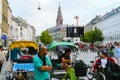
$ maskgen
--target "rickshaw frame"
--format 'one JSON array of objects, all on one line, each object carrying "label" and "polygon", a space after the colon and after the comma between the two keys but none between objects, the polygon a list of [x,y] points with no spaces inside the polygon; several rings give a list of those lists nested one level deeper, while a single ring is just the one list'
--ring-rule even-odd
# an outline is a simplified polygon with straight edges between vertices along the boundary
[{"label": "rickshaw frame", "polygon": [[[78,47],[72,43],[70,42],[52,42],[52,43],[48,45],[48,47],[51,52],[50,56],[53,66],[53,68],[50,73],[51,73],[51,77],[50,80],[52,80],[52,78],[57,78],[61,80],[66,73],[66,71],[62,69],[60,70],[61,69],[56,69],[55,65],[53,64],[56,64],[57,61],[58,60],[53,57],[53,51],[55,47],[60,46],[67,46],[73,50],[74,51],[78,51]],[[56,73],[58,74],[55,74]],[[61,73],[62,73],[62,74],[61,75]],[[58,77],[55,77],[56,76]]]},{"label": "rickshaw frame", "polygon": [[[24,62],[24,63],[18,63],[18,62],[17,63],[15,62],[15,63],[12,63],[12,69],[11,69],[11,72],[14,75],[14,72],[16,74],[16,72],[20,72],[20,71],[25,70],[25,71],[22,72],[26,72],[27,75],[29,75],[27,76],[27,80],[32,80],[34,76],[33,75],[35,75],[33,73],[34,68],[31,68],[31,65],[33,67],[34,65],[33,63],[30,62],[30,63],[26,63]],[[38,45],[34,41],[15,41],[15,42],[13,42],[10,44],[10,46],[9,46],[12,51],[14,48],[24,48],[24,47],[32,47],[37,50],[38,49]],[[8,79],[8,80],[11,79],[8,77],[5,78]],[[16,68],[18,66],[19,68]],[[17,71],[17,70],[20,70],[20,71]],[[24,55],[22,57],[24,57]],[[27,67],[25,68],[25,66]],[[13,79],[14,79],[14,76]],[[27,57],[25,56],[25,57]],[[30,66],[28,67],[28,66]],[[31,56],[32,57],[32,56]],[[19,68],[20,68],[20,69]],[[33,74],[33,75],[32,74]]]}]

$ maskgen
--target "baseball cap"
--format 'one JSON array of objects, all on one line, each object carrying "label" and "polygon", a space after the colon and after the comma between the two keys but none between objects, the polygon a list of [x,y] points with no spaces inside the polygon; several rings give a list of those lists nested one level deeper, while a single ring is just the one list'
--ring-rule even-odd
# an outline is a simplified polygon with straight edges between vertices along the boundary
[{"label": "baseball cap", "polygon": [[107,50],[104,48],[102,48],[98,51],[107,56]]}]

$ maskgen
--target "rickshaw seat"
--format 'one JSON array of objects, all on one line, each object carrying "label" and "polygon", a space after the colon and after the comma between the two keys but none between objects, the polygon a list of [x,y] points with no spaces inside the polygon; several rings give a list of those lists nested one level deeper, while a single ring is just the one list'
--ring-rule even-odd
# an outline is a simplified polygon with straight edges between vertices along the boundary
[{"label": "rickshaw seat", "polygon": [[21,56],[21,57],[18,61],[18,63],[33,63],[33,57],[31,56]]},{"label": "rickshaw seat", "polygon": [[34,71],[34,64],[32,63],[17,63],[13,65],[13,71],[15,71],[19,69],[22,69],[26,71]]}]

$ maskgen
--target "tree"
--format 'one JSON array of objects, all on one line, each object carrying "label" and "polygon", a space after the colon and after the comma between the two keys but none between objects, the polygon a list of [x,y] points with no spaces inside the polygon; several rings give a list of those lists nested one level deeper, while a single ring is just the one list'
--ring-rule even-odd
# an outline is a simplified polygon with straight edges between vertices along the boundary
[{"label": "tree", "polygon": [[86,42],[92,42],[92,37],[91,37],[93,33],[93,31],[91,30],[87,32],[85,32],[84,37],[81,37],[80,40]]},{"label": "tree", "polygon": [[95,30],[91,30],[87,32],[85,32],[84,37],[81,38],[81,41],[94,43],[95,42],[99,41],[103,41],[104,38],[101,30],[96,27],[95,26]]},{"label": "tree", "polygon": [[103,41],[103,39],[104,39],[102,31],[96,27],[95,26],[95,30],[93,32],[93,36],[92,34],[94,41],[95,42],[99,41]]},{"label": "tree", "polygon": [[46,30],[42,32],[40,37],[40,41],[45,44],[50,44],[52,41],[52,36],[50,36],[48,30]]}]

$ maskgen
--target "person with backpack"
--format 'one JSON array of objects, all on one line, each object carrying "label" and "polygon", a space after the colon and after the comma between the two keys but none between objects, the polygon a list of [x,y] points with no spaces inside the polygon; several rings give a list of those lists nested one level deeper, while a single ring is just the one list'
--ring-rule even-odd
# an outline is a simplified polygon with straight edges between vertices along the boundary
[{"label": "person with backpack", "polygon": [[108,70],[112,67],[111,64],[115,63],[115,60],[112,58],[108,56],[108,53],[106,49],[105,48],[101,48],[99,51],[99,58],[95,61],[94,65],[94,69],[93,72],[94,72],[98,71],[102,69],[104,72],[106,76],[107,74],[106,78],[108,78],[105,80],[111,80],[109,77],[109,75]]}]

